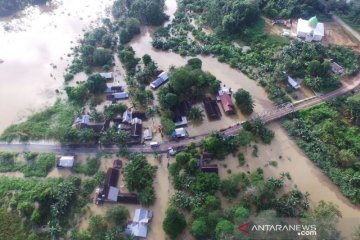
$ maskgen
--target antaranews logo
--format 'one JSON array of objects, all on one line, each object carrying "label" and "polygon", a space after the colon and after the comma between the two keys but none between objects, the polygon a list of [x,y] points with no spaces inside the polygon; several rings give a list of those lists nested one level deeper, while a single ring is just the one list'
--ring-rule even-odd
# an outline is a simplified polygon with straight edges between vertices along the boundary
[{"label": "antaranews logo", "polygon": [[292,225],[286,224],[282,225],[278,224],[279,225],[265,224],[254,224],[250,227],[250,223],[245,223],[243,224],[238,226],[238,230],[247,235],[253,233],[267,233],[271,232],[278,233],[289,233],[293,232],[297,234],[295,235],[302,236],[317,236],[316,225],[290,224]]}]

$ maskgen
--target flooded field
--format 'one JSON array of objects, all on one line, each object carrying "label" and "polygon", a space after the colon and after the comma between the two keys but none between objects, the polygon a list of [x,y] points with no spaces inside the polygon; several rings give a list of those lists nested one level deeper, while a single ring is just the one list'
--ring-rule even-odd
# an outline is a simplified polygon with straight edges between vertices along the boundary
[{"label": "flooded field", "polygon": [[92,1],[82,0],[73,1],[69,0],[55,0],[51,6],[45,7],[31,7],[11,18],[0,18],[0,71],[1,75],[0,84],[0,100],[3,104],[0,105],[0,110],[2,114],[0,121],[0,133],[12,123],[19,121],[25,116],[44,107],[52,104],[58,96],[55,91],[62,88],[64,70],[71,61],[71,47],[77,46],[77,40],[83,35],[83,30],[93,25],[98,24],[100,18],[106,14],[106,8],[111,5],[111,0]]},{"label": "flooded field", "polygon": [[[291,176],[292,180],[286,182],[289,187],[293,187],[297,186],[301,192],[310,192],[310,203],[314,206],[318,201],[323,200],[335,203],[339,208],[342,214],[342,218],[339,224],[339,228],[344,236],[350,237],[354,227],[360,224],[360,208],[354,205],[346,198],[342,195],[338,187],[332,183],[330,179],[323,174],[319,168],[315,167],[312,161],[308,159],[301,149],[299,149],[294,141],[291,141],[285,130],[281,126],[279,122],[275,122],[267,126],[275,132],[275,137],[270,145],[257,144],[259,148],[258,157],[252,157],[252,148],[247,148],[245,152],[245,157],[247,165],[240,167],[237,157],[229,156],[224,161],[216,161],[219,165],[219,173],[222,178],[227,178],[229,175],[226,170],[231,169],[233,173],[238,172],[254,171],[258,168],[262,168],[266,177],[280,177],[281,172],[289,172]],[[271,161],[277,161],[278,167],[269,166],[265,166]],[[222,167],[223,163],[227,165],[227,168]]]}]

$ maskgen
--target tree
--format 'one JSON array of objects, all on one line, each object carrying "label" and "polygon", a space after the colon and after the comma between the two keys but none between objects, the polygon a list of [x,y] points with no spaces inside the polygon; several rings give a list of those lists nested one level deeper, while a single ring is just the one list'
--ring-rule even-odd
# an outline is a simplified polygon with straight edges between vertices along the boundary
[{"label": "tree", "polygon": [[147,187],[152,187],[153,179],[156,169],[156,167],[152,166],[147,162],[146,157],[142,154],[138,153],[137,154],[133,154],[130,158],[131,160],[126,166],[124,170],[125,174],[124,173],[125,177],[124,179],[127,187],[130,191],[132,191],[136,190],[141,192],[143,190]]},{"label": "tree", "polygon": [[201,69],[202,67],[202,61],[198,58],[192,58],[187,61],[187,66],[191,67],[193,69]]},{"label": "tree", "polygon": [[346,103],[348,111],[349,111],[352,122],[360,126],[360,94],[358,94],[347,98]]},{"label": "tree", "polygon": [[166,212],[166,215],[162,225],[165,232],[171,239],[175,239],[178,235],[182,233],[186,226],[186,222],[185,217],[178,209],[173,207],[169,207]]},{"label": "tree", "polygon": [[120,40],[121,45],[122,44],[125,44],[131,41],[132,37],[132,36],[126,29],[122,29],[120,32],[119,36]]},{"label": "tree", "polygon": [[88,128],[84,128],[80,130],[78,134],[79,138],[80,139],[78,139],[80,143],[90,143],[94,141],[95,139],[96,134],[95,133],[93,129]]},{"label": "tree", "polygon": [[251,132],[245,130],[241,130],[236,136],[236,140],[239,145],[242,146],[247,146],[252,140],[253,136]]},{"label": "tree", "polygon": [[95,66],[99,66],[110,65],[112,64],[112,54],[111,50],[102,48],[96,48],[93,53],[93,63]]},{"label": "tree", "polygon": [[141,204],[145,206],[149,206],[153,204],[155,200],[156,196],[155,195],[155,191],[153,187],[151,186],[152,187],[147,187],[142,190],[139,195],[139,200]]},{"label": "tree", "polygon": [[250,217],[250,211],[246,208],[242,207],[238,207],[238,209],[237,207],[234,213],[234,217],[239,221],[242,221]]},{"label": "tree", "polygon": [[109,209],[108,209],[105,215],[105,219],[109,222],[110,222],[118,226],[120,226],[120,228],[124,228],[126,226],[129,213],[127,209],[123,206],[121,205],[117,205],[113,207]]},{"label": "tree", "polygon": [[199,193],[214,194],[219,189],[220,183],[220,179],[218,175],[213,173],[205,173],[199,172],[201,173],[198,173],[194,182],[191,186],[191,190],[195,193]]},{"label": "tree", "polygon": [[191,155],[185,152],[181,152],[177,154],[176,157],[176,162],[181,165],[183,166],[188,163],[188,160],[189,162],[191,156],[189,156]]},{"label": "tree", "polygon": [[145,66],[149,65],[149,63],[153,61],[150,55],[146,54],[144,54],[142,58],[143,62]]},{"label": "tree", "polygon": [[132,36],[136,35],[140,33],[140,21],[138,19],[134,18],[128,18],[126,21],[126,28],[129,34]]},{"label": "tree", "polygon": [[233,232],[234,234],[234,228],[235,230],[234,224],[227,220],[222,220],[217,223],[216,228],[215,230],[217,239],[227,239],[227,237],[232,236]]},{"label": "tree", "polygon": [[165,117],[161,117],[161,124],[164,130],[164,133],[170,136],[174,131],[176,127],[174,122],[170,119]]},{"label": "tree", "polygon": [[98,94],[102,93],[106,90],[107,86],[106,81],[100,74],[96,74],[89,77],[86,83],[86,86],[90,93],[94,94]]},{"label": "tree", "polygon": [[191,232],[195,238],[196,237],[198,239],[202,239],[207,237],[208,235],[208,230],[206,222],[202,220],[196,220],[192,223],[191,228]]},{"label": "tree", "polygon": [[328,203],[322,200],[321,200],[314,209],[309,212],[305,214],[305,218],[302,220],[306,224],[316,224],[317,237],[321,239],[335,239],[339,234],[336,228],[338,221],[341,216],[341,212],[339,211],[338,206],[330,202]]},{"label": "tree", "polygon": [[104,239],[105,234],[107,230],[107,227],[105,222],[103,218],[99,215],[94,215],[96,216],[92,216],[89,221],[89,230],[93,239],[97,239],[101,240]]},{"label": "tree", "polygon": [[71,87],[69,86],[65,87],[65,90],[67,94],[69,100],[77,104],[82,105],[87,101],[88,97],[88,90],[86,84],[79,84],[79,85],[75,87]]},{"label": "tree", "polygon": [[167,108],[171,108],[178,104],[178,96],[176,94],[172,93],[168,93],[167,95],[166,93],[165,99],[165,103]]},{"label": "tree", "polygon": [[194,121],[195,122],[199,122],[203,120],[204,116],[203,110],[198,107],[193,107],[189,110],[188,115],[188,117],[189,119]]},{"label": "tree", "polygon": [[255,105],[253,100],[249,92],[243,89],[239,89],[234,95],[235,100],[237,105],[238,105],[242,113],[247,114],[247,115],[252,113]]}]

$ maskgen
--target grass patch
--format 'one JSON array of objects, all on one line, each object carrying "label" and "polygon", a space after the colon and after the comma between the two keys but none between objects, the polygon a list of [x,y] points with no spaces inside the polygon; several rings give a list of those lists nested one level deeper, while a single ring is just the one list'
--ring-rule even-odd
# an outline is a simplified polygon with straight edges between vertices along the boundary
[{"label": "grass patch", "polygon": [[270,161],[269,164],[270,166],[277,167],[278,165],[277,161]]},{"label": "grass patch", "polygon": [[54,106],[50,107],[43,111],[36,113],[31,116],[25,121],[21,123],[12,125],[5,130],[2,135],[0,139],[9,142],[16,140],[24,141],[24,142],[32,140],[57,140],[62,142],[66,133],[66,130],[70,128],[73,123],[76,113],[80,109],[68,103],[64,103],[60,101],[57,101]]},{"label": "grass patch", "polygon": [[[23,173],[25,177],[46,177],[55,164],[55,154],[51,153],[44,153],[40,154],[32,153],[25,153],[22,155],[15,153],[4,152],[0,152],[0,172],[12,172],[19,171]],[[26,161],[21,161],[22,156]]]},{"label": "grass patch", "polygon": [[75,173],[82,173],[86,175],[92,176],[93,175],[98,171],[100,164],[99,156],[94,158],[87,158],[86,163],[83,165],[76,163],[73,169]]}]

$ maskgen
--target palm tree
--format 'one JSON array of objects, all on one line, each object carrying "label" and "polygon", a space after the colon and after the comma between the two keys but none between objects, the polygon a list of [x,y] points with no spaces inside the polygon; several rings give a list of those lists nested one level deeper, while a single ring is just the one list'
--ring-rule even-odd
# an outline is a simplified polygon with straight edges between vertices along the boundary
[{"label": "palm tree", "polygon": [[193,121],[196,122],[201,122],[203,120],[204,116],[203,110],[198,107],[192,107],[188,113],[188,118]]},{"label": "palm tree", "polygon": [[147,117],[152,119],[153,124],[154,126],[154,122],[153,118],[155,115],[157,111],[155,108],[156,107],[151,107],[146,109],[146,113]]}]

